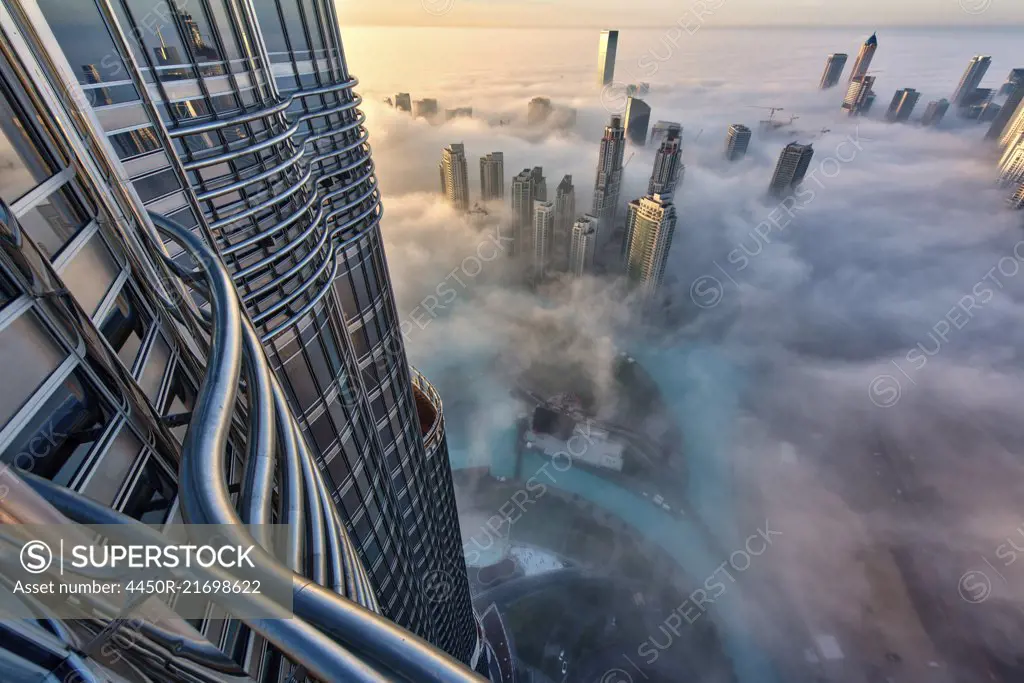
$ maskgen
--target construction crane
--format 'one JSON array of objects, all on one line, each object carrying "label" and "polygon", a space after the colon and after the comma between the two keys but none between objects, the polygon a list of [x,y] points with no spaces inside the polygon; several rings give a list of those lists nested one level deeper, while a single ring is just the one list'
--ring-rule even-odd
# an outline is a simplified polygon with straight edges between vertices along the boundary
[{"label": "construction crane", "polygon": [[750,105],[749,108],[757,108],[770,110],[770,115],[767,121],[769,123],[773,122],[774,114],[778,111],[784,111],[784,107],[770,107],[764,106]]},{"label": "construction crane", "polygon": [[829,129],[825,127],[824,127],[820,129],[819,133],[819,137],[822,137],[827,133],[831,132],[831,129]]},{"label": "construction crane", "polygon": [[702,134],[704,129],[702,128],[695,137],[694,139],[694,143],[696,143],[699,139]]},{"label": "construction crane", "polygon": [[635,155],[635,152],[632,152],[625,162],[622,167],[624,169]]}]

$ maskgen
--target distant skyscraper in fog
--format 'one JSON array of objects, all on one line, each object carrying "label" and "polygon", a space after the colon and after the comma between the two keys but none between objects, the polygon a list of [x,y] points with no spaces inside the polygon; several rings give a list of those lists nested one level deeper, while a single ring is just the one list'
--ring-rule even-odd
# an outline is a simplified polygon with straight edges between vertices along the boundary
[{"label": "distant skyscraper in fog", "polygon": [[1010,120],[1009,124],[1002,133],[999,143],[1001,148],[1005,148],[1016,141],[1024,131],[1024,104],[1017,107]]},{"label": "distant skyscraper in fog", "polygon": [[844,111],[850,116],[857,116],[867,114],[873,104],[875,97],[873,87],[875,80],[875,76],[864,76],[850,82],[847,93],[841,108]]},{"label": "distant skyscraper in fog", "polygon": [[599,40],[598,63],[598,77],[599,85],[605,86],[613,83],[616,56],[618,32],[617,30],[605,30],[601,32]]},{"label": "distant skyscraper in fog", "polygon": [[1000,170],[999,182],[1000,186],[1015,185],[1024,182],[1024,133],[1022,133],[1014,143],[1007,147],[999,162],[999,172]]},{"label": "distant skyscraper in fog", "polygon": [[545,123],[550,117],[554,110],[550,99],[542,97],[535,97],[528,103],[528,110],[527,123],[531,126],[536,126]]},{"label": "distant skyscraper in fog", "polygon": [[740,159],[746,154],[751,136],[751,130],[746,126],[742,124],[733,124],[729,126],[726,142],[726,146],[725,155],[728,160],[733,161]]},{"label": "distant skyscraper in fog", "polygon": [[554,202],[544,201],[535,201],[533,209],[533,266],[535,275],[543,276],[546,272],[550,263],[554,235],[555,207]]},{"label": "distant skyscraper in fog", "polygon": [[793,142],[786,146],[780,154],[769,188],[769,192],[772,196],[779,197],[785,196],[803,180],[813,155],[813,149],[811,144],[804,145]]},{"label": "distant skyscraper in fog", "polygon": [[886,114],[886,119],[891,122],[903,122],[908,120],[921,94],[912,88],[904,88],[896,91],[891,102]]},{"label": "distant skyscraper in fog", "polygon": [[951,99],[952,103],[958,107],[967,106],[974,103],[977,98],[975,93],[992,61],[990,56],[977,55],[972,57]]},{"label": "distant skyscraper in fog", "polygon": [[852,68],[849,81],[851,82],[866,76],[873,58],[878,46],[877,36],[874,32],[865,42],[862,46]]},{"label": "distant skyscraper in fog", "polygon": [[467,163],[463,143],[456,143],[443,148],[439,169],[442,195],[444,194],[449,204],[459,211],[467,211],[469,207],[469,188]]},{"label": "distant skyscraper in fog", "polygon": [[395,95],[394,104],[395,108],[401,111],[407,112],[411,112],[412,107],[411,104],[411,98],[409,93],[398,93]]},{"label": "distant skyscraper in fog", "polygon": [[513,178],[511,185],[511,207],[513,216],[514,240],[511,251],[513,256],[525,254],[530,241],[528,237],[532,231],[534,192],[532,171],[527,167]]},{"label": "distant skyscraper in fog", "polygon": [[839,82],[843,70],[848,59],[848,55],[844,53],[833,53],[827,59],[825,69],[819,85],[820,89],[827,89],[833,87]]},{"label": "distant skyscraper in fog", "polygon": [[569,248],[569,258],[568,271],[574,275],[579,276],[592,272],[596,247],[598,219],[592,215],[586,214],[577,219],[573,224],[571,230],[571,240]]},{"label": "distant skyscraper in fog", "polygon": [[597,217],[600,222],[600,229],[606,238],[613,226],[620,194],[625,143],[621,116],[613,115],[605,131],[601,141],[591,214]]},{"label": "distant skyscraper in fog", "polygon": [[655,157],[652,173],[648,188],[648,194],[672,195],[682,180],[685,172],[685,167],[682,160],[682,152],[681,141],[676,131],[670,131],[668,137],[660,145]]},{"label": "distant skyscraper in fog", "polygon": [[412,115],[417,118],[431,118],[437,115],[438,111],[438,104],[436,99],[429,98],[413,101]]},{"label": "distant skyscraper in fog", "polygon": [[987,132],[985,138],[989,140],[1000,140],[1009,123],[1016,118],[1021,108],[1021,103],[1024,98],[1024,83],[1019,83],[1011,86],[1006,100],[1003,104],[1001,109],[992,121],[992,123]]},{"label": "distant skyscraper in fog", "polygon": [[627,208],[626,233],[623,246],[625,255],[624,264],[627,277],[641,288],[646,297],[650,297],[659,287],[663,279],[669,251],[671,246],[677,219],[675,208],[670,197],[662,195],[650,195],[630,202]]},{"label": "distant skyscraper in fog", "polygon": [[659,120],[651,127],[649,143],[656,148],[664,141],[670,131],[675,131],[678,137],[682,138],[682,134],[683,128],[681,124],[674,122]]},{"label": "distant skyscraper in fog", "polygon": [[635,97],[628,97],[625,110],[625,121],[626,135],[632,145],[642,146],[646,143],[648,127],[651,113],[651,108],[642,100]]},{"label": "distant skyscraper in fog", "polygon": [[942,120],[949,107],[949,101],[943,98],[939,100],[929,102],[922,117],[921,122],[922,126],[935,126]]},{"label": "distant skyscraper in fog", "polygon": [[543,174],[543,170],[541,166],[535,166],[531,171],[531,177],[533,189],[533,199],[536,201],[547,201],[547,192],[546,179]]},{"label": "distant skyscraper in fog", "polygon": [[492,152],[480,158],[481,201],[489,201],[504,198],[504,179],[503,152]]}]

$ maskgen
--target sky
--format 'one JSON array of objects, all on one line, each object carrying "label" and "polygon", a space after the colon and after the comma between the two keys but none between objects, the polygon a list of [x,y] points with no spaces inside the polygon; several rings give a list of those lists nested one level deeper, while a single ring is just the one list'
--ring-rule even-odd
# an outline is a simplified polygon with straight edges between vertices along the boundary
[{"label": "sky", "polygon": [[[551,192],[564,173],[573,175],[579,212],[588,210],[601,130],[622,99],[595,86],[597,32],[589,30],[550,31],[350,28],[343,32],[349,66],[358,78],[384,204],[383,234],[410,357],[442,392],[453,461],[495,465],[508,456],[501,438],[524,409],[509,393],[521,369],[541,360],[562,364],[605,386],[614,352],[627,350],[649,365],[684,432],[690,468],[727,470],[735,480],[731,493],[691,492],[709,527],[728,540],[724,509],[739,531],[771,519],[785,535],[757,573],[785,609],[764,622],[786,624],[759,632],[782,660],[801,661],[815,634],[836,634],[845,652],[910,681],[990,680],[984,667],[1021,656],[1024,572],[998,554],[1022,524],[1019,489],[1024,476],[1020,406],[1024,404],[1024,235],[1022,214],[1004,208],[1005,191],[994,186],[998,151],[983,140],[986,127],[952,118],[935,130],[881,120],[896,88],[915,87],[922,93],[914,119],[931,99],[949,97],[972,54],[984,51],[994,63],[982,85],[997,88],[1023,57],[1017,31],[879,29],[875,109],[864,119],[840,117],[841,88],[817,90],[826,54],[840,50],[854,55],[867,34],[860,27],[822,30],[698,30],[673,43],[665,30],[623,31],[615,81],[649,81],[652,118],[683,123],[685,178],[676,199],[679,216],[664,289],[669,310],[654,320],[637,317],[636,303],[613,277],[593,277],[551,285],[538,293],[516,286],[516,265],[493,251],[492,226],[470,223],[439,200],[437,163],[444,144],[465,143],[473,201],[478,198],[477,157],[493,150],[505,153],[505,185],[521,168],[542,165]],[[810,175],[792,216],[764,196],[779,150],[793,139],[814,144]],[[781,118],[797,117],[777,135],[755,134],[747,158],[732,165],[721,159],[726,127],[739,121],[756,128],[766,106],[782,106]],[[475,118],[434,125],[396,113],[381,101],[399,91],[440,99],[441,107],[473,106]],[[578,109],[578,125],[569,133],[525,127],[526,103],[538,95]],[[628,149],[622,204],[644,193],[653,160],[652,148]],[[988,572],[992,590],[977,602],[962,578],[975,571]],[[445,281],[455,297],[426,315],[422,307]],[[984,647],[991,657],[983,667],[971,647]],[[913,616],[923,597],[936,611]],[[786,51],[750,49],[761,39]],[[771,609],[754,594],[751,609]]]},{"label": "sky", "polygon": [[1024,23],[1024,5],[1013,0],[862,0],[846,3],[817,0],[686,0],[678,3],[667,0],[637,0],[627,3],[616,0],[377,0],[371,3],[339,2],[338,7],[342,25],[465,26],[514,27],[591,27],[610,28],[666,26],[691,15],[703,15],[717,27],[773,25],[806,26],[925,26],[942,25],[959,27]]}]

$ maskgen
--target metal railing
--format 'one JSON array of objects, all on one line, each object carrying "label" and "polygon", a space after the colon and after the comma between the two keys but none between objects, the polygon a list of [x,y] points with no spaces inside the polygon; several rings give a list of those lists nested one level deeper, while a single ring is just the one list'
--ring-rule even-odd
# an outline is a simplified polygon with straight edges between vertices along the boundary
[{"label": "metal railing", "polygon": [[[477,675],[442,651],[383,617],[370,581],[276,377],[272,372],[255,329],[243,310],[229,272],[210,246],[189,230],[158,214],[149,214],[155,230],[143,234],[148,255],[204,299],[203,305],[179,307],[171,312],[181,322],[198,324],[208,333],[209,345],[205,376],[193,408],[183,444],[178,486],[180,506],[185,523],[225,525],[231,544],[256,547],[251,556],[263,581],[291,595],[293,614],[264,595],[209,596],[229,613],[238,600],[250,600],[275,618],[238,618],[295,665],[290,681],[309,679],[324,681],[481,681]],[[165,668],[176,662],[184,680],[236,680],[245,674],[224,661],[209,643],[192,641],[147,625],[128,656],[164,658]],[[159,542],[159,532],[53,482],[26,474],[21,478],[52,507],[76,523],[127,525],[141,542]],[[244,473],[236,509],[227,486],[228,438],[235,414],[246,414],[248,434]],[[259,530],[274,521],[293,527],[283,563],[268,552],[269,540]],[[198,266],[192,272],[166,256],[159,235],[178,243]],[[119,616],[84,625],[94,631],[120,630]],[[435,390],[417,373],[419,389],[437,399]],[[241,386],[245,392],[245,410],[236,410]],[[0,623],[0,641],[14,638]],[[54,635],[61,632],[61,621],[52,619]],[[94,680],[81,673],[80,680]]]}]

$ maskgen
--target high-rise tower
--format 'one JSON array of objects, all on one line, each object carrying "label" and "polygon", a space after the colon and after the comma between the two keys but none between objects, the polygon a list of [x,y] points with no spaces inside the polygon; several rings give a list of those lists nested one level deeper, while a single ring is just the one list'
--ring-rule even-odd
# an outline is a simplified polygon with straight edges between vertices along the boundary
[{"label": "high-rise tower", "polygon": [[643,146],[646,141],[651,111],[650,107],[642,100],[635,97],[628,97],[625,110],[625,123],[626,135],[632,145]]},{"label": "high-rise tower", "polygon": [[676,225],[676,210],[670,198],[660,195],[649,195],[629,203],[627,210],[625,245],[625,271],[628,278],[636,284],[647,298],[653,295],[661,285]]},{"label": "high-rise tower", "polygon": [[553,202],[545,201],[535,201],[533,209],[533,267],[535,275],[542,276],[547,272],[552,254],[552,247],[554,234],[555,212],[555,206]]},{"label": "high-rise tower", "polygon": [[605,129],[600,146],[592,209],[591,214],[597,217],[600,222],[599,230],[607,236],[613,225],[620,194],[625,143],[621,117],[614,114]]},{"label": "high-rise tower", "polygon": [[488,201],[504,199],[504,175],[503,152],[492,152],[480,158],[481,201]]},{"label": "high-rise tower", "polygon": [[1021,110],[1021,104],[1024,99],[1024,83],[1018,83],[1011,86],[1006,100],[992,122],[989,129],[986,133],[985,138],[989,140],[998,140],[1002,138],[1004,132],[1010,123],[1017,117]]},{"label": "high-rise tower", "polygon": [[598,222],[596,217],[586,214],[577,219],[573,224],[571,230],[571,240],[569,250],[569,259],[568,271],[574,275],[581,276],[590,273],[593,268],[596,243]]},{"label": "high-rise tower", "polygon": [[510,192],[514,239],[511,251],[513,256],[519,256],[529,253],[532,229],[533,211],[533,204],[535,200],[534,181],[531,169],[526,168],[513,178]]},{"label": "high-rise tower", "polygon": [[965,107],[975,103],[976,98],[975,93],[991,63],[991,56],[976,55],[972,57],[951,99],[952,103],[958,107]]},{"label": "high-rise tower", "polygon": [[877,36],[874,32],[865,42],[862,46],[852,68],[849,80],[850,82],[862,78],[867,75],[872,60],[878,46]]},{"label": "high-rise tower", "polygon": [[442,156],[439,168],[441,191],[450,205],[458,211],[465,212],[469,210],[469,188],[467,162],[463,143],[454,143],[445,147],[442,151]]},{"label": "high-rise tower", "polygon": [[547,188],[546,179],[543,173],[543,167],[537,166],[531,170],[531,180],[533,187],[533,199],[536,201],[547,201]]},{"label": "high-rise tower", "polygon": [[[326,478],[330,496],[368,568],[372,587],[385,615],[467,662],[478,641],[453,503],[450,466],[425,445],[421,390],[414,385],[407,361],[379,226],[380,198],[354,80],[345,61],[333,2],[262,1],[244,7],[205,0],[188,11],[155,12],[133,0],[84,5],[71,12],[59,0],[41,0],[31,31],[64,51],[48,50],[60,82],[71,89],[74,102],[88,102],[81,94],[102,87],[109,91],[75,127],[108,142],[115,155],[113,176],[128,183],[144,210],[161,214],[204,237],[227,268],[312,457]],[[441,574],[454,577],[452,600],[432,604],[423,577]],[[175,357],[169,341],[162,335],[147,341],[170,366]],[[164,384],[153,400],[162,401],[170,386]],[[170,245],[171,255],[183,259],[181,248]],[[82,65],[96,66],[88,78]]]},{"label": "high-rise tower", "polygon": [[599,85],[606,86],[613,82],[617,47],[618,30],[605,30],[600,33],[598,56],[598,81]]},{"label": "high-rise tower", "polygon": [[559,183],[556,189],[555,202],[555,216],[552,257],[557,267],[561,270],[565,270],[568,266],[568,256],[572,225],[576,213],[575,204],[575,194],[571,175],[565,175]]},{"label": "high-rise tower", "polygon": [[886,114],[886,120],[893,122],[903,122],[908,120],[921,94],[912,88],[898,89],[894,95]]},{"label": "high-rise tower", "polygon": [[746,126],[742,124],[731,124],[728,131],[725,148],[725,155],[728,160],[733,161],[737,160],[745,156],[751,137],[751,130]]},{"label": "high-rise tower", "polygon": [[922,126],[935,126],[941,121],[948,109],[949,105],[949,101],[943,98],[939,100],[929,102],[922,117],[921,122]]},{"label": "high-rise tower", "polygon": [[802,181],[809,166],[813,153],[812,144],[803,145],[793,142],[786,146],[780,154],[769,188],[769,192],[772,196],[781,197],[786,195]]},{"label": "high-rise tower", "polygon": [[656,154],[648,188],[648,194],[672,195],[682,181],[685,171],[685,167],[682,160],[682,148],[680,139],[675,131],[671,131],[668,136],[660,145]]},{"label": "high-rise tower", "polygon": [[873,87],[875,80],[875,76],[864,76],[851,81],[845,98],[840,108],[850,116],[866,115],[870,109],[875,99],[875,95],[873,91]]},{"label": "high-rise tower", "polygon": [[655,147],[659,146],[667,137],[670,131],[675,131],[678,137],[682,138],[683,129],[681,123],[659,120],[651,128],[649,143]]},{"label": "high-rise tower", "polygon": [[844,53],[832,53],[827,59],[825,69],[819,84],[820,89],[824,90],[835,86],[839,81],[843,70],[848,59],[848,55]]}]

